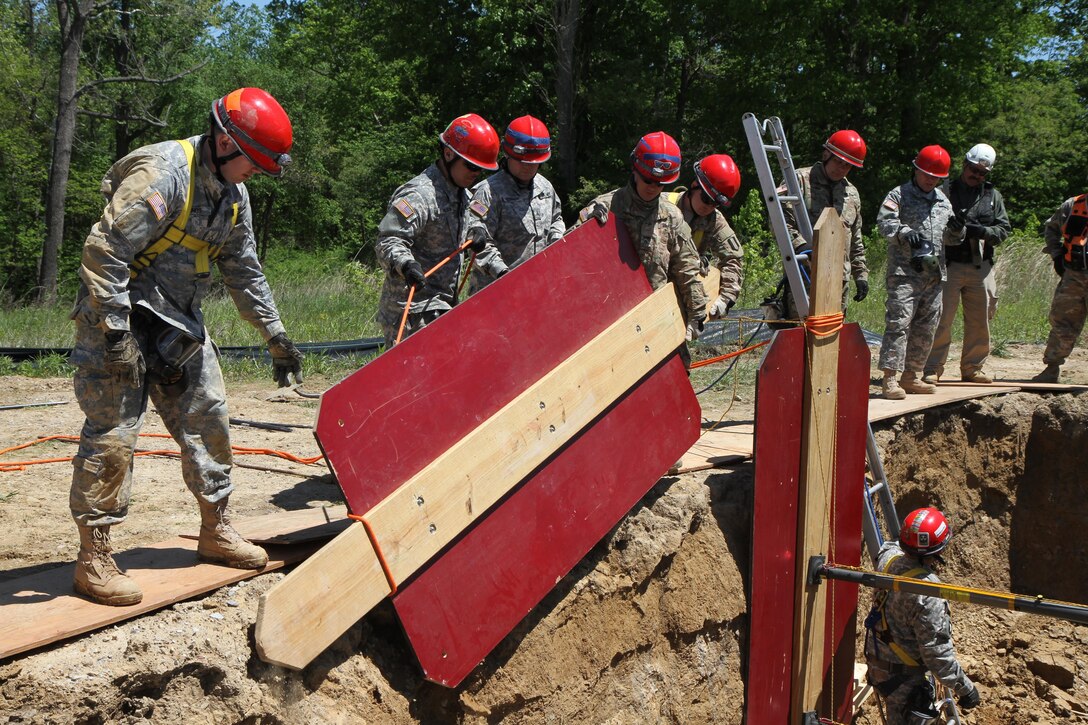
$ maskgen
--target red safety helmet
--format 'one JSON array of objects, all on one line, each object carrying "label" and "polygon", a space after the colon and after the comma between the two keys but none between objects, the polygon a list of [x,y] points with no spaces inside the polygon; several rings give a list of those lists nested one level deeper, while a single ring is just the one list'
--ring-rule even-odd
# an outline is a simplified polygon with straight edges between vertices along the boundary
[{"label": "red safety helmet", "polygon": [[542,163],[550,159],[550,134],[544,123],[531,115],[526,115],[512,120],[506,129],[502,142],[502,148],[508,157],[527,163]]},{"label": "red safety helmet", "polygon": [[946,150],[938,145],[930,145],[921,149],[913,163],[915,167],[927,174],[940,178],[948,178],[951,161],[950,156]]},{"label": "red safety helmet", "polygon": [[728,154],[715,154],[703,158],[694,164],[694,171],[700,187],[719,207],[727,208],[739,190],[741,183],[741,175],[733,159]]},{"label": "red safety helmet", "polygon": [[499,138],[493,127],[483,118],[477,114],[471,113],[456,117],[439,137],[440,142],[470,164],[491,171],[498,169]]},{"label": "red safety helmet", "polygon": [[281,176],[291,159],[288,153],[293,144],[293,133],[290,119],[277,101],[267,92],[259,88],[247,87],[235,90],[214,102],[211,115],[217,126],[234,141],[243,155],[263,172],[275,177]]},{"label": "red safety helmet", "polygon": [[946,547],[952,536],[951,528],[942,512],[934,508],[921,508],[913,511],[905,517],[899,536],[901,546],[907,553],[919,557],[934,555],[940,552]]},{"label": "red safety helmet", "polygon": [[666,184],[675,182],[679,176],[681,161],[681,154],[679,146],[673,138],[664,132],[660,131],[644,135],[633,150],[631,156],[632,167],[647,181],[654,181]]},{"label": "red safety helmet", "polygon": [[831,153],[855,167],[863,168],[865,157],[867,153],[867,147],[862,137],[856,131],[845,129],[834,132],[826,141],[824,147]]}]

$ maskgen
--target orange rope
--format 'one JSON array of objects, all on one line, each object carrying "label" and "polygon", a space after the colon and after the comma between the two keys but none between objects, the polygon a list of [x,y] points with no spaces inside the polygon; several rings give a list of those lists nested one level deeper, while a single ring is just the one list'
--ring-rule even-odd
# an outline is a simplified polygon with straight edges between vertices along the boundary
[{"label": "orange rope", "polygon": [[[448,255],[424,274],[425,279],[430,277],[447,263],[466,249],[469,245],[473,243],[473,239],[468,239],[463,244]],[[411,286],[405,306],[397,336],[394,344],[398,344],[401,340],[415,290],[415,286]]]},{"label": "orange rope", "polygon": [[404,308],[397,335],[394,344],[399,344],[402,338],[404,329],[415,292],[415,287],[414,285],[409,288],[408,296]]},{"label": "orange rope", "polygon": [[818,337],[823,337],[828,336],[842,329],[844,318],[844,313],[840,312],[826,315],[815,315],[805,318],[804,324],[807,331]]},{"label": "orange rope", "polygon": [[[312,465],[322,460],[322,456],[302,457],[286,452],[273,449],[240,447],[232,445],[232,451],[239,455],[250,455],[257,454],[274,456],[305,465]],[[28,466],[72,461],[74,456],[66,457],[0,462],[0,472],[15,472],[24,471]],[[72,435],[51,435],[42,437],[30,442],[0,450],[0,455],[30,447],[42,443],[55,440],[78,442],[81,437]],[[159,456],[180,457],[180,451],[172,450],[139,450],[134,452],[133,456]],[[171,438],[170,434],[160,433],[141,433],[139,437],[158,438]]]},{"label": "orange rope", "polygon": [[690,365],[691,370],[701,367],[709,365],[729,359],[768,345],[770,341],[768,340],[736,351],[719,356],[695,362]]},{"label": "orange rope", "polygon": [[376,536],[369,522],[362,516],[348,513],[347,517],[362,523],[370,541],[391,590],[390,595],[391,596],[397,593],[397,585],[389,565],[379,544]]}]

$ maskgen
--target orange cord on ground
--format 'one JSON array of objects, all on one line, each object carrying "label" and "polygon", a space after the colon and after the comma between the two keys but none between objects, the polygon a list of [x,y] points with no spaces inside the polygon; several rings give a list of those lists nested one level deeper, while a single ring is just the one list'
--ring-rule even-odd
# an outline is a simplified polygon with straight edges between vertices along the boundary
[{"label": "orange cord on ground", "polygon": [[[286,452],[273,449],[232,446],[232,451],[239,455],[251,455],[256,454],[269,455],[305,465],[312,465],[322,460],[322,456],[302,457]],[[66,457],[0,462],[0,472],[16,472],[25,470],[29,466],[51,463],[70,462],[75,456]],[[41,437],[33,441],[0,450],[0,456],[11,452],[54,440],[78,442],[81,437],[72,435],[51,435]],[[134,452],[133,456],[148,456],[155,455],[176,457],[180,456],[180,452],[176,450],[147,450]],[[171,438],[170,434],[158,433],[141,433],[139,437],[158,438]]]}]

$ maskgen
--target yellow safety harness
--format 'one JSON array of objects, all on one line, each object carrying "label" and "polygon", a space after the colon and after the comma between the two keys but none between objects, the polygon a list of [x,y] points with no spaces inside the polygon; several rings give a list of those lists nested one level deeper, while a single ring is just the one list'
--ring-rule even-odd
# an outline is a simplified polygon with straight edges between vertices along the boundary
[{"label": "yellow safety harness", "polygon": [[[872,630],[875,637],[885,644],[899,660],[903,664],[909,667],[922,667],[922,665],[895,642],[891,635],[889,626],[886,616],[886,604],[889,590],[881,590],[875,595],[872,610],[866,622]],[[928,573],[926,569],[921,567],[917,567],[904,572],[901,576],[905,578],[917,578]],[[887,574],[893,563],[900,557],[892,558],[883,568],[883,572]],[[879,612],[879,618],[872,617]]]},{"label": "yellow safety harness", "polygon": [[[190,171],[189,182],[185,203],[177,218],[173,221],[162,237],[149,245],[137,254],[130,266],[130,278],[135,278],[140,271],[150,266],[161,253],[172,245],[179,245],[196,253],[195,266],[196,277],[207,277],[210,273],[210,262],[217,259],[222,249],[222,245],[216,245],[184,232],[191,212],[197,175],[197,160],[194,147],[188,140],[178,140],[184,151]],[[235,202],[232,206],[231,228],[236,225],[240,205]]]},{"label": "yellow safety harness", "polygon": [[[692,238],[697,250],[701,251],[703,238],[704,234],[704,230],[692,230]],[[680,191],[667,192],[667,198],[669,202],[679,207],[679,198],[686,192]]]}]

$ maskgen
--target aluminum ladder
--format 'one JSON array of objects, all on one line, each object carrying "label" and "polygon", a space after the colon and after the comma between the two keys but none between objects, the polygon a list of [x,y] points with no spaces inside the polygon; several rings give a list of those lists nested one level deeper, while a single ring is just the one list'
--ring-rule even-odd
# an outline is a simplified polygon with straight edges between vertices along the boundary
[{"label": "aluminum ladder", "polygon": [[[761,122],[753,113],[745,113],[742,119],[772,228],[797,310],[801,317],[808,316],[809,300],[807,286],[793,246],[793,242],[787,225],[784,206],[790,205],[799,233],[811,245],[813,234],[812,224],[803,199],[781,120],[777,117],[771,117]],[[898,538],[899,524],[894,502],[870,423],[866,420],[867,436],[866,450],[869,474],[865,482],[863,532],[867,549],[874,562],[884,539],[884,530],[892,538]],[[782,176],[782,182],[776,182],[769,157],[772,153],[776,157]],[[881,528],[878,507],[884,520],[885,528]],[[785,188],[786,194],[779,194],[779,188]]]}]

